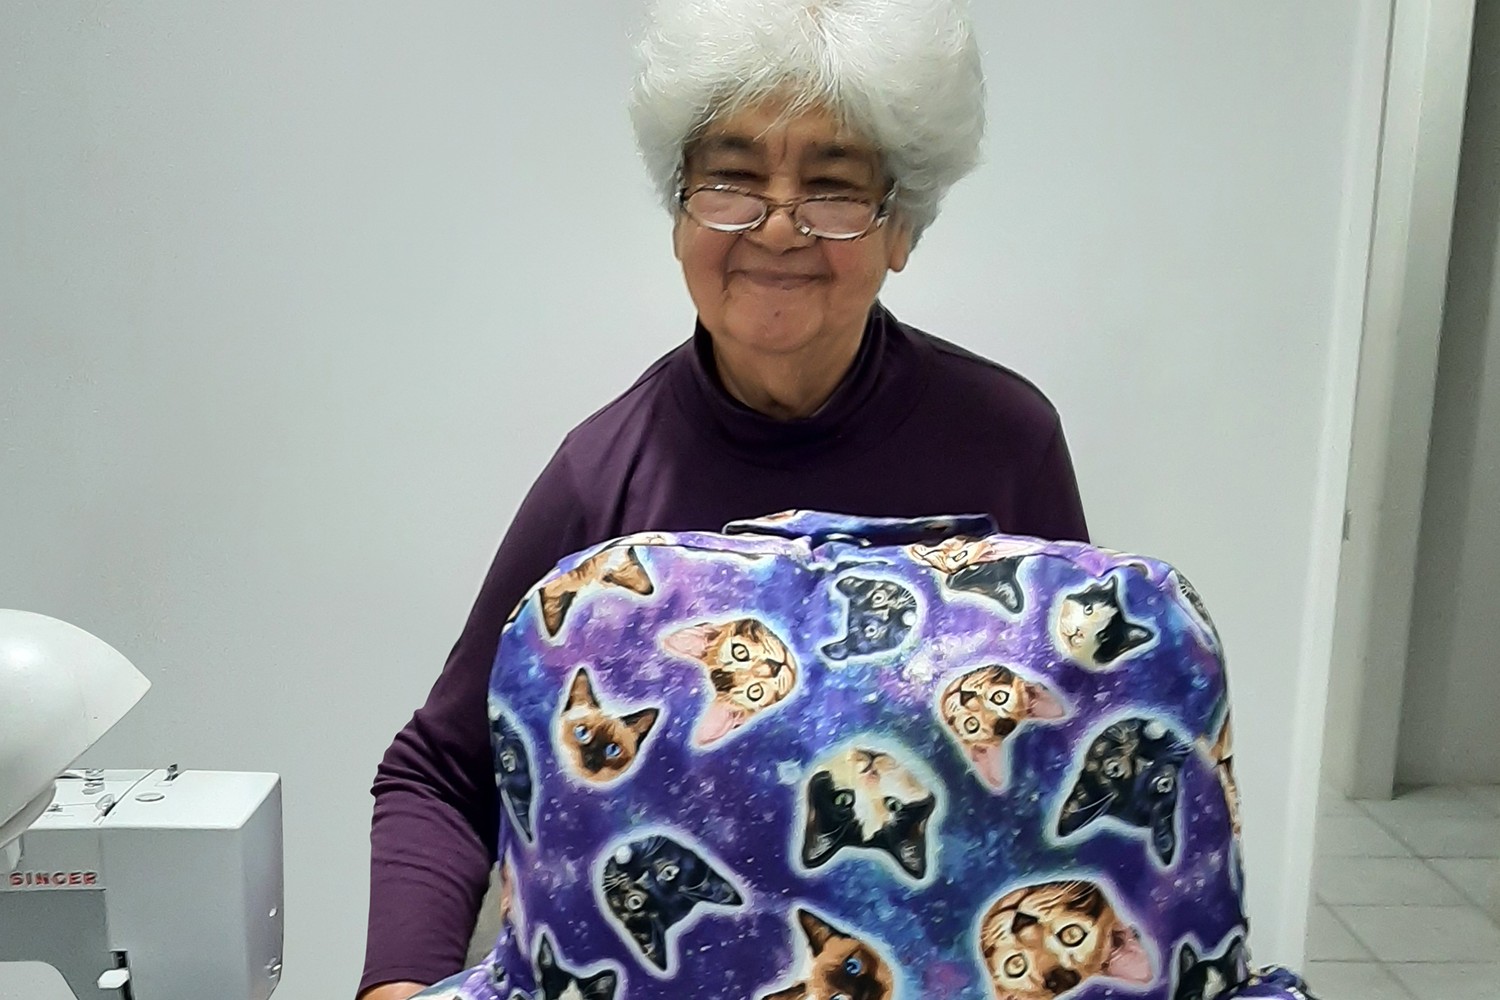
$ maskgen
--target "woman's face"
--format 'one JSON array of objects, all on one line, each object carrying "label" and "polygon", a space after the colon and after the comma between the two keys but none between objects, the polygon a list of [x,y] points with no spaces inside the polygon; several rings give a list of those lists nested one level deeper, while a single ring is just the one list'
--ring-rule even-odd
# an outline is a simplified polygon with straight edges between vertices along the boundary
[{"label": "woman's face", "polygon": [[[800,234],[786,211],[776,211],[756,230],[736,235],[709,230],[679,212],[674,229],[674,250],[684,272],[687,288],[705,327],[717,338],[726,338],[742,349],[760,353],[795,353],[825,338],[854,337],[859,333],[888,272],[904,268],[911,246],[909,228],[893,218],[857,240],[824,240]],[[685,185],[722,183],[750,189],[778,202],[813,194],[857,196],[878,202],[887,192],[877,152],[866,142],[839,129],[835,119],[820,108],[784,118],[782,108],[773,104],[753,107],[716,122],[686,152]]]}]

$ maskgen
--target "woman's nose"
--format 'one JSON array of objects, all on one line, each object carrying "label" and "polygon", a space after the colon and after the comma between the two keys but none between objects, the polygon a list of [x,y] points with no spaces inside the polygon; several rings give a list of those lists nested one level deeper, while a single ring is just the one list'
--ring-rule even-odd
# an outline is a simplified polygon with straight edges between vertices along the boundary
[{"label": "woman's nose", "polygon": [[770,207],[766,218],[758,228],[752,232],[751,236],[759,246],[772,251],[783,252],[808,246],[815,242],[817,238],[803,232],[797,224],[792,207],[783,205]]}]

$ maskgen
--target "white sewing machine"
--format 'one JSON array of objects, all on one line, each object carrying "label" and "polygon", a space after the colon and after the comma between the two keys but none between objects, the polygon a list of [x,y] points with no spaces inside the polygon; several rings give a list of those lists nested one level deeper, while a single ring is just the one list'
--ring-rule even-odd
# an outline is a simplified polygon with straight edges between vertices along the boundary
[{"label": "white sewing machine", "polygon": [[0,874],[0,961],[39,961],[54,966],[79,1000],[186,1000],[210,996],[224,1000],[267,1000],[280,979],[283,936],[282,816],[280,782],[275,774],[180,770],[69,771],[58,781],[55,801],[22,836],[20,866]]},{"label": "white sewing machine", "polygon": [[121,654],[88,633],[46,617],[0,609],[0,962],[41,962],[56,968],[77,1000],[268,1000],[280,980],[283,936],[282,804],[279,778],[276,774],[179,770],[63,770],[138,702],[150,684]]}]

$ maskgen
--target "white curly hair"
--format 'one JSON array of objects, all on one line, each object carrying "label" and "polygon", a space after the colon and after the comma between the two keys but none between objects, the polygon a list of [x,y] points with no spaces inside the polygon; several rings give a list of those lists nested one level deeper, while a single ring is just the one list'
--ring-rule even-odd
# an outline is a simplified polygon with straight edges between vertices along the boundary
[{"label": "white curly hair", "polygon": [[785,100],[789,114],[812,106],[828,109],[844,126],[873,144],[896,188],[894,208],[916,239],[934,220],[945,192],[976,165],[985,124],[983,71],[965,0],[656,0],[637,50],[639,67],[629,105],[636,138],[654,186],[668,208],[674,207],[685,148],[712,121],[770,97]]}]

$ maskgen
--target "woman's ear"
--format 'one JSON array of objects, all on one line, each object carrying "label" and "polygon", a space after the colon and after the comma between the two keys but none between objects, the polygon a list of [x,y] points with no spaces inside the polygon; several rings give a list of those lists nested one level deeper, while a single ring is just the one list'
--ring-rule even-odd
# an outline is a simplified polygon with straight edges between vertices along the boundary
[{"label": "woman's ear", "polygon": [[891,272],[901,272],[906,267],[913,245],[912,230],[910,224],[898,216],[890,221],[887,267]]}]

